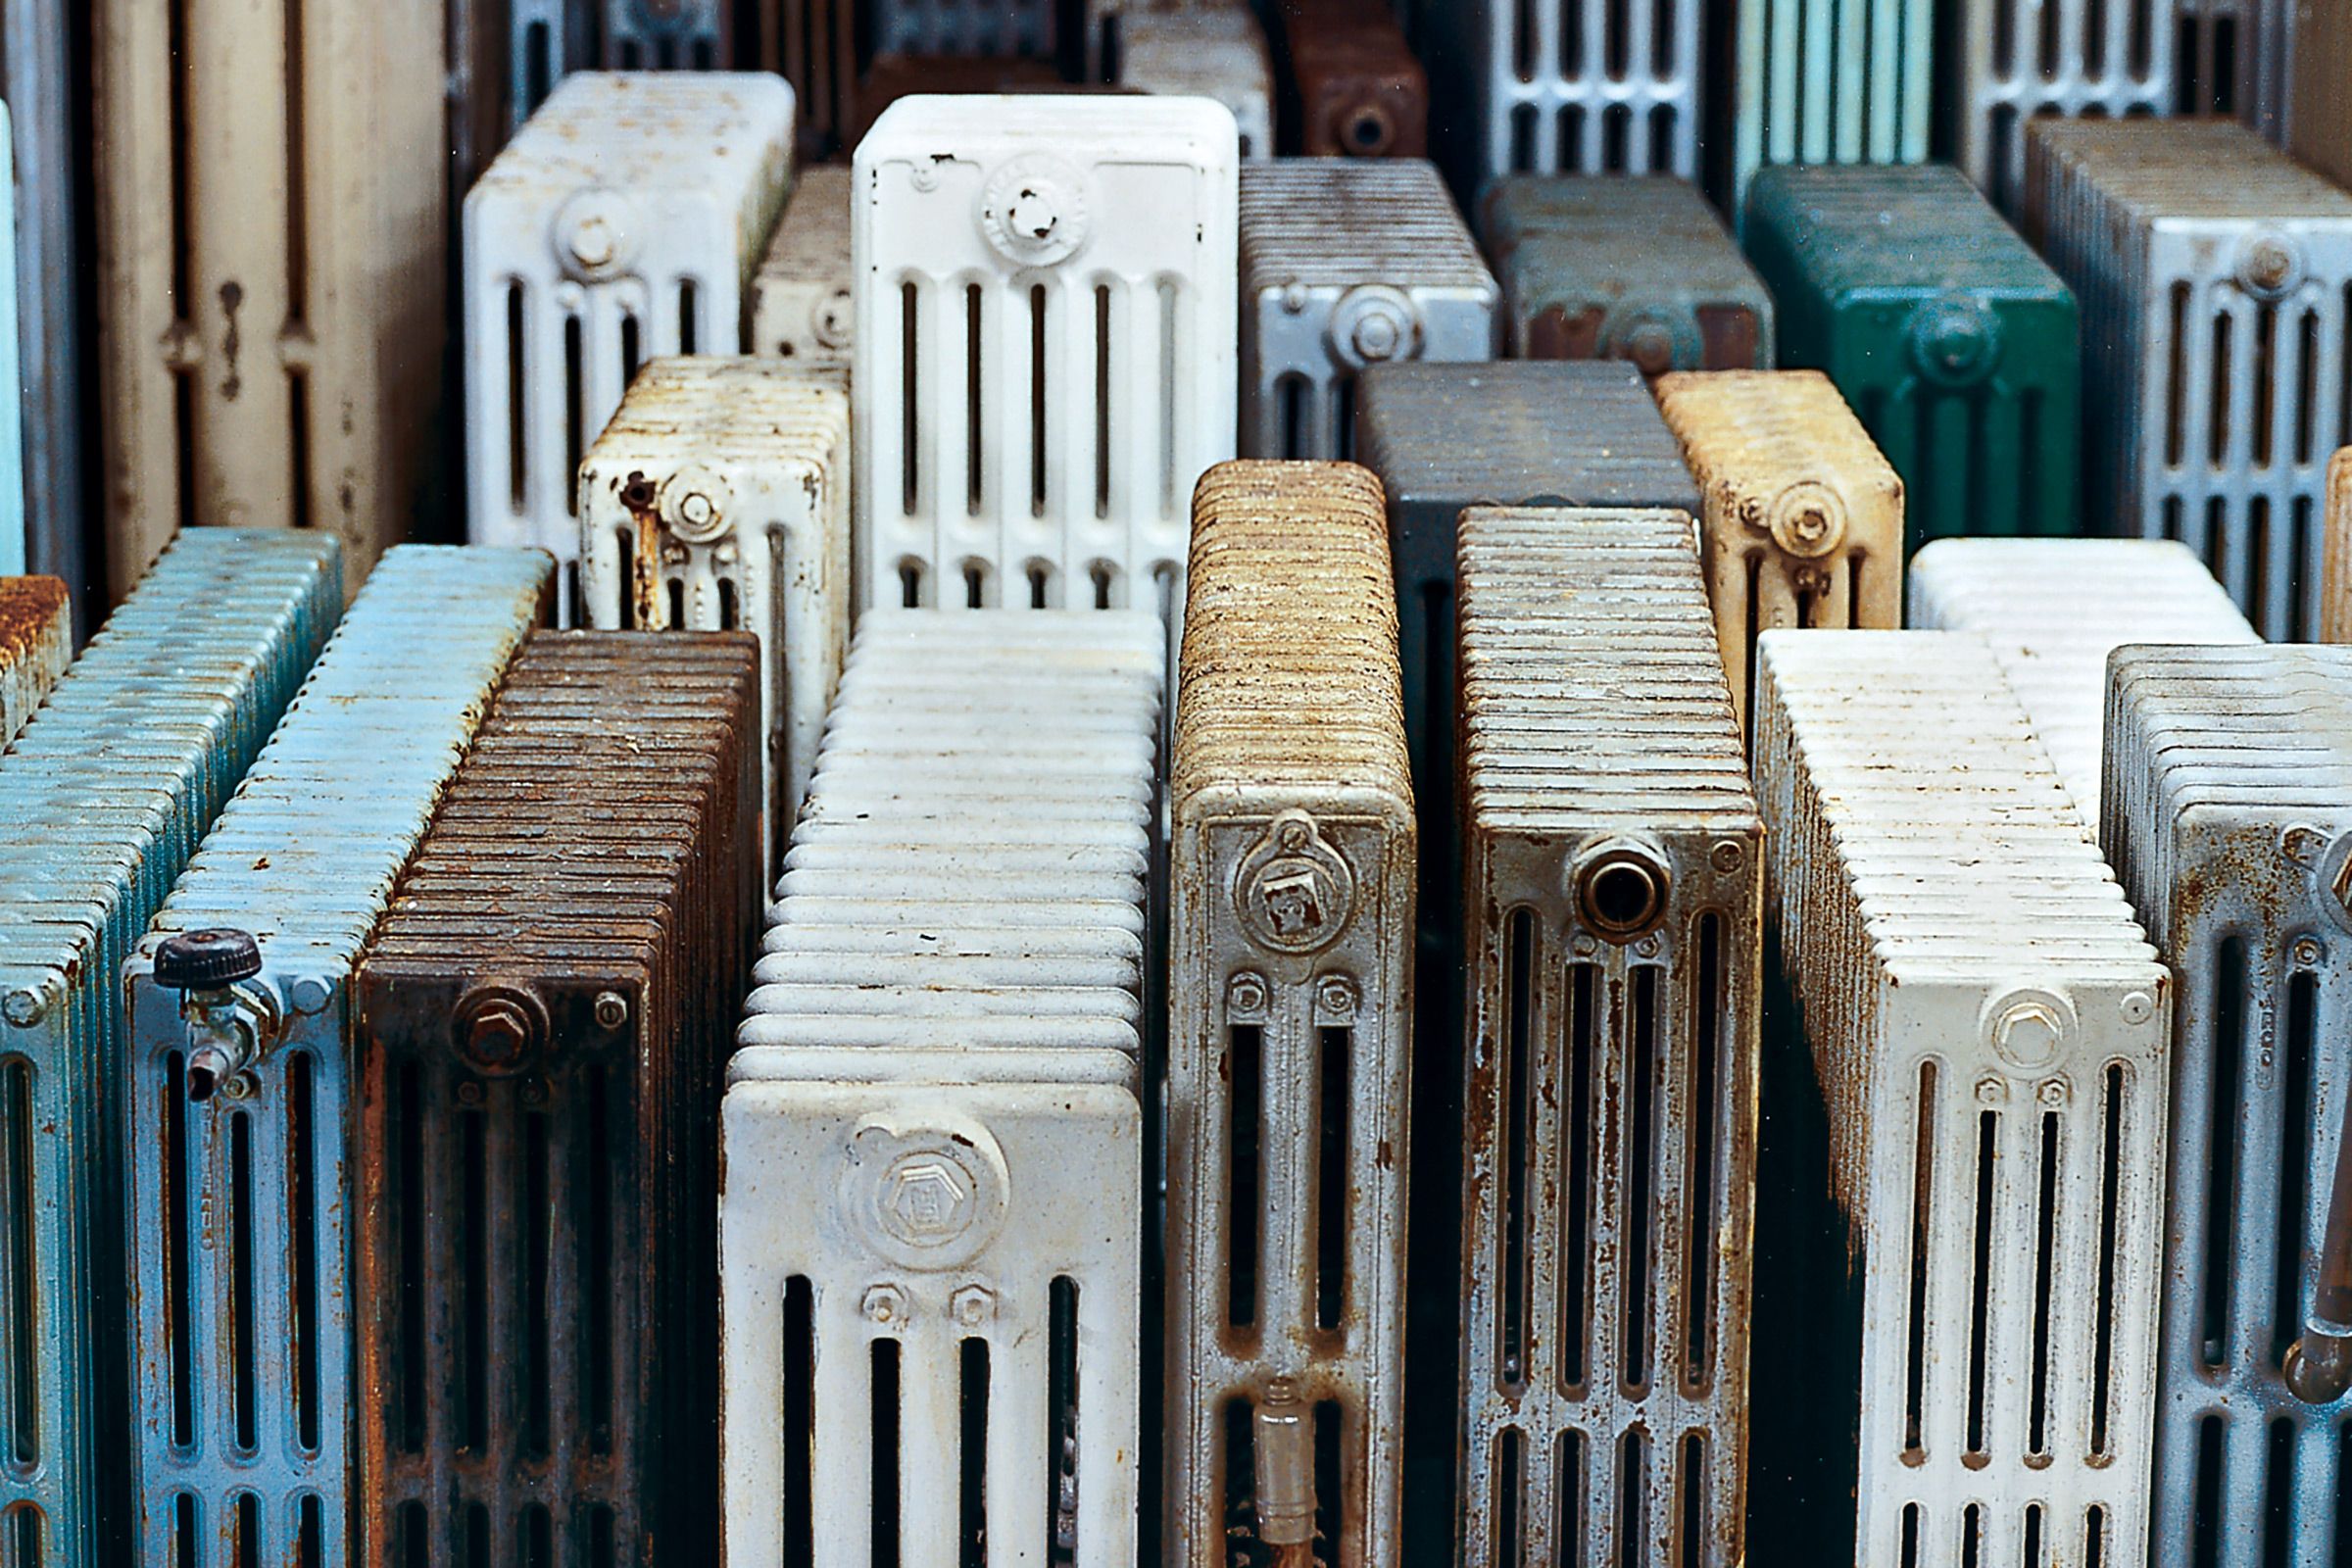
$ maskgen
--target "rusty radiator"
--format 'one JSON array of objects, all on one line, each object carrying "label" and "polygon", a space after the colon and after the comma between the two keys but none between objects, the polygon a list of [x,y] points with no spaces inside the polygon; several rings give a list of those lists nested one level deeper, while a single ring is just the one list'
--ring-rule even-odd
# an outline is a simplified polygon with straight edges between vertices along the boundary
[{"label": "rusty radiator", "polygon": [[1699,545],[1725,670],[1744,733],[1752,705],[1755,638],[1764,631],[1779,628],[1891,629],[1902,622],[1903,484],[1833,384],[1817,370],[1668,374],[1656,383],[1656,396],[1701,492]]},{"label": "rusty radiator", "polygon": [[120,1101],[126,1150],[133,1451],[127,1467],[134,1560],[206,1568],[289,1560],[332,1568],[350,1561],[355,1423],[373,1407],[352,1386],[354,1186],[348,1141],[353,1102],[350,974],[514,651],[550,605],[551,564],[538,552],[402,546],[385,555],[122,970],[127,1036]]},{"label": "rusty radiator", "polygon": [[1527,1561],[1737,1565],[1742,1558],[1747,1341],[1762,891],[1760,826],[1686,514],[1473,508],[1462,515],[1459,559],[1467,986],[1462,1254],[1462,1561],[1502,1568]]},{"label": "rusty radiator", "polygon": [[1951,539],[1930,543],[1913,559],[1909,579],[1909,625],[1970,633],[1986,641],[2090,834],[2098,836],[2108,659],[2113,650],[2129,644],[2256,643],[2261,640],[2204,565],[2182,546],[2167,541],[2093,539],[1998,540]]},{"label": "rusty radiator", "polygon": [[818,166],[801,170],[751,289],[751,352],[808,366],[849,368],[855,321],[851,239],[852,172],[846,166]]},{"label": "rusty radiator", "polygon": [[192,0],[178,7],[105,0],[90,7],[94,85],[99,405],[110,592],[120,598],[181,523],[311,528],[337,533],[356,573],[404,534],[421,497],[441,394],[439,345],[445,332],[444,40],[437,13],[419,5]]},{"label": "rusty radiator", "polygon": [[[1823,631],[1763,636],[1752,740],[1782,970],[1802,1021],[1767,1047],[1767,1128],[1819,1124],[1812,1164],[1769,1179],[1758,1240],[1758,1345],[1795,1328],[1816,1350],[1794,1364],[1757,1364],[1755,1451],[1779,1488],[1792,1443],[1819,1443],[1826,1471],[1805,1543],[1819,1558],[1948,1568],[2026,1561],[2135,1565],[2147,1560],[2156,1306],[2160,1287],[2171,986],[1984,642],[1957,632]],[[1818,1253],[1781,1251],[1807,1212],[1828,1205]]]},{"label": "rusty radiator", "polygon": [[1040,94],[1000,99],[920,97],[895,104],[858,147],[853,230],[858,312],[853,388],[859,605],[1156,608],[1172,620],[1181,607],[1186,510],[1200,472],[1234,453],[1238,164],[1232,116],[1213,103],[1137,95]]},{"label": "rusty radiator", "polygon": [[664,355],[742,352],[746,290],[784,201],[790,178],[794,102],[789,86],[763,74],[628,74],[581,72],[566,78],[493,163],[466,198],[464,223],[467,536],[476,543],[542,548],[564,564],[558,623],[575,623],[581,528],[575,480],[581,461],[642,364]]},{"label": "rusty radiator", "polygon": [[2086,427],[2097,433],[2089,505],[2093,520],[2114,531],[2180,541],[2203,558],[2265,635],[2284,641],[2311,636],[2319,621],[2318,515],[2328,455],[2352,436],[2352,197],[2235,124],[2216,121],[2037,122],[2029,138],[2029,223],[2047,255],[2082,299]]},{"label": "rusty radiator", "polygon": [[1240,183],[1242,448],[1246,457],[1339,460],[1352,453],[1356,374],[1368,365],[1409,361],[1485,362],[1495,354],[1497,287],[1434,166],[1420,159],[1350,160],[1298,157],[1243,167]]},{"label": "rusty radiator", "polygon": [[2317,631],[2318,640],[2329,643],[2352,642],[2352,447],[2337,450],[2329,463],[2326,483],[2320,619]]},{"label": "rusty radiator", "polygon": [[760,639],[763,739],[755,742],[763,778],[755,808],[757,852],[763,876],[772,865],[805,792],[850,629],[849,399],[772,360],[706,356],[656,360],[640,373],[580,468],[583,499],[582,619],[597,627],[752,631]]},{"label": "rusty radiator", "polygon": [[[1116,13],[1115,45],[1106,53],[1116,63],[1110,76],[1121,87],[1152,93],[1207,97],[1221,103],[1234,114],[1240,137],[1239,152],[1243,162],[1270,160],[1275,154],[1273,67],[1265,34],[1251,9],[1237,0],[1222,0],[1175,9],[1131,6]],[[1090,11],[1102,9],[1102,0],[1091,0]],[[1090,40],[1102,34],[1090,28]]]},{"label": "rusty radiator", "polygon": [[755,931],[757,723],[761,655],[744,632],[679,638],[598,631],[534,633],[516,655],[357,968],[352,1133],[360,1479],[357,1523],[371,1563],[464,1560],[528,1562],[631,1565],[714,1556],[716,1095]]},{"label": "rusty radiator", "polygon": [[1421,158],[1428,156],[1429,83],[1390,6],[1382,0],[1280,0],[1271,8],[1279,22],[1284,69],[1282,149],[1306,157]]},{"label": "rusty radiator", "polygon": [[1654,376],[1670,370],[1766,368],[1775,363],[1773,300],[1695,185],[1671,177],[1506,175],[1489,184],[1479,204],[1479,230],[1500,277],[1505,304],[1508,353],[1521,359],[1623,359]]},{"label": "rusty radiator", "polygon": [[53,576],[12,576],[0,578],[0,750],[6,749],[64,672],[72,659],[72,609],[66,584]]},{"label": "rusty radiator", "polygon": [[1213,467],[1199,487],[1172,768],[1166,1344],[1166,1539],[1193,1568],[1314,1547],[1317,1560],[1378,1567],[1400,1563],[1403,1285],[1415,829],[1396,671],[1395,598],[1380,486],[1366,470],[1344,465],[1247,462]]},{"label": "rusty radiator", "polygon": [[64,587],[49,578],[0,582],[0,626],[15,655],[0,692],[41,703],[28,724],[13,707],[0,773],[0,1263],[8,1293],[0,1330],[8,1392],[0,1406],[0,1553],[13,1563],[87,1568],[121,1559],[120,1509],[125,1467],[121,1132],[107,1114],[126,1057],[118,977],[123,957],[301,681],[342,608],[340,549],[331,535],[215,528],[180,534],[69,669],[65,667]]},{"label": "rusty radiator", "polygon": [[2344,736],[2352,725],[2352,667],[2343,649],[2304,647],[2142,647],[2121,650],[2111,662],[2103,837],[2119,873],[2179,978],[2155,1486],[2155,1537],[2172,1560],[2330,1568],[2352,1527],[2352,1036],[2344,1028],[2351,920]]},{"label": "rusty radiator", "polygon": [[1160,808],[1153,777],[1166,643],[1152,613],[999,611],[951,615],[879,608],[860,617],[813,782],[768,922],[722,1110],[721,1238],[725,1557],[736,1568],[841,1562],[1014,1562],[1122,1568],[1137,1561],[1146,1240],[1146,1171],[1155,1171],[1144,1072],[1155,1045],[1152,907]]}]

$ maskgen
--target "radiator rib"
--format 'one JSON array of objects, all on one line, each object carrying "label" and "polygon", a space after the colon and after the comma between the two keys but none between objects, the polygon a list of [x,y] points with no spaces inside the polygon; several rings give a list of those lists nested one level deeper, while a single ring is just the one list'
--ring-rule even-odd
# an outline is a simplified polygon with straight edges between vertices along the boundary
[{"label": "radiator rib", "polygon": [[1930,154],[1937,52],[1936,0],[1867,0],[1866,5],[1828,0],[1736,0],[1733,181],[1735,210],[1742,207],[1757,172],[1768,167],[1831,165],[1920,165]]},{"label": "radiator rib", "polygon": [[1637,0],[1603,7],[1587,0],[1535,0],[1531,3],[1429,5],[1421,22],[1433,60],[1458,69],[1446,101],[1457,104],[1466,155],[1457,175],[1462,189],[1477,189],[1493,176],[1510,172],[1697,175],[1702,95],[1702,6],[1698,0]]}]

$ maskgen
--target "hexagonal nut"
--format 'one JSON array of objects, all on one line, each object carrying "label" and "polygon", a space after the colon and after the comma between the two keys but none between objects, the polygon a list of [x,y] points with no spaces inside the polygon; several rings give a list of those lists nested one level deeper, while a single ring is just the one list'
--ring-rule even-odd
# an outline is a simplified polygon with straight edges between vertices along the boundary
[{"label": "hexagonal nut", "polygon": [[1990,1105],[2005,1102],[2009,1097],[2007,1082],[1997,1075],[1988,1075],[1980,1078],[1975,1087],[1975,1095],[1979,1102]]},{"label": "hexagonal nut", "polygon": [[621,192],[594,186],[574,193],[560,209],[552,228],[559,264],[574,277],[595,282],[621,272],[635,260],[638,238],[633,204]]},{"label": "hexagonal nut", "polygon": [[918,1157],[902,1160],[889,1174],[882,1201],[887,1220],[903,1239],[919,1242],[954,1237],[970,1224],[973,1192],[966,1174],[945,1159]]},{"label": "hexagonal nut", "polygon": [[2005,1059],[2020,1066],[2034,1067],[2054,1059],[2064,1043],[2067,1027],[2055,1007],[2039,1000],[2023,1000],[2009,1004],[1994,1020],[1990,1032],[1990,1045]]},{"label": "hexagonal nut", "polygon": [[2293,290],[2303,278],[2304,267],[2300,250],[2289,236],[2274,232],[2260,232],[2248,237],[2237,253],[2236,279],[2244,291],[2264,299],[2276,299]]},{"label": "hexagonal nut", "polygon": [[1268,1003],[1268,986],[1263,976],[1253,971],[1245,971],[1231,976],[1227,984],[1225,1002],[1228,1012],[1236,1015],[1249,1016],[1262,1013]]},{"label": "hexagonal nut", "polygon": [[955,1323],[967,1328],[976,1328],[994,1318],[997,1308],[997,1298],[989,1289],[976,1283],[959,1288],[949,1301],[949,1316]]},{"label": "hexagonal nut", "polygon": [[478,1066],[493,1072],[512,1068],[528,1054],[534,1031],[533,1022],[520,1004],[509,998],[491,998],[479,1005],[467,1022],[464,1045],[465,1054]]},{"label": "hexagonal nut", "polygon": [[2063,1078],[2054,1078],[2041,1082],[2036,1089],[2036,1099],[2041,1105],[2047,1108],[2060,1108],[2066,1105],[2071,1098],[2071,1088]]},{"label": "hexagonal nut", "polygon": [[1316,1009],[1327,1019],[1344,1023],[1354,1018],[1360,1006],[1359,989],[1352,979],[1345,975],[1329,974],[1318,978],[1316,993]]},{"label": "hexagonal nut", "polygon": [[1842,497],[1826,485],[1815,481],[1800,481],[1775,497],[1768,514],[1768,527],[1777,546],[1786,554],[1800,559],[1818,558],[1834,551],[1842,541],[1846,528],[1846,508]]},{"label": "hexagonal nut", "polygon": [[599,1026],[608,1030],[617,1030],[627,1022],[629,1014],[628,1001],[618,992],[608,991],[598,995],[594,1004],[594,1017]]},{"label": "hexagonal nut", "polygon": [[859,1313],[864,1320],[880,1325],[893,1325],[906,1323],[908,1313],[908,1303],[905,1293],[895,1285],[882,1284],[869,1287],[859,1300]]},{"label": "hexagonal nut", "polygon": [[1710,863],[1719,874],[1730,875],[1738,872],[1745,862],[1745,848],[1737,841],[1725,840],[1717,843],[1710,852]]},{"label": "hexagonal nut", "polygon": [[659,513],[674,537],[690,544],[707,544],[728,531],[732,527],[733,491],[724,476],[698,464],[685,464],[675,470],[661,484]]}]

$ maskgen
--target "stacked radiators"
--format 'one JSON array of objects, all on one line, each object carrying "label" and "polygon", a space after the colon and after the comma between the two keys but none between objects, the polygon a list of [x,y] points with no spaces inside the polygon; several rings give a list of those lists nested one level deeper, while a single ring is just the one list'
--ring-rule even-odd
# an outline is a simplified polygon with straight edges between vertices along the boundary
[{"label": "stacked radiators", "polygon": [[1238,1541],[1271,1551],[1316,1544],[1351,1564],[1400,1561],[1403,1287],[1415,831],[1396,659],[1396,612],[1380,485],[1364,469],[1339,465],[1237,462],[1210,470],[1198,491],[1171,785],[1171,1016],[1168,1053],[1167,1536],[1183,1563],[1221,1568]]},{"label": "stacked radiators", "polygon": [[128,1057],[117,1079],[125,1121],[133,1356],[131,1499],[138,1556],[205,1567],[294,1557],[330,1568],[343,1562],[356,1422],[377,1405],[353,1380],[351,1075],[352,967],[514,650],[544,613],[551,587],[548,559],[535,552],[400,546],[385,555],[124,969]]},{"label": "stacked radiators", "polygon": [[849,398],[773,360],[707,356],[657,360],[639,375],[579,470],[582,499],[581,619],[599,628],[751,630],[762,648],[762,788],[757,814],[763,876],[803,798],[850,632]]},{"label": "stacked radiators", "polygon": [[[539,546],[568,564],[580,551],[575,470],[641,365],[661,355],[741,352],[745,294],[790,183],[794,98],[787,84],[763,74],[580,73],[565,79],[478,180],[465,202],[464,265],[468,532],[476,543]],[[567,582],[558,613],[569,625],[577,594]]]},{"label": "stacked radiators", "polygon": [[1833,384],[1817,371],[1673,373],[1657,382],[1657,400],[1701,491],[1700,551],[1727,678],[1744,729],[1752,698],[1755,639],[1764,631],[1783,628],[1891,629],[1901,622],[1903,484]]},{"label": "stacked radiators", "polygon": [[2130,647],[2112,659],[2103,836],[2111,858],[2179,979],[2158,1423],[2155,1538],[2189,1562],[2266,1562],[2325,1568],[2352,1526],[2352,1036],[2344,1022],[2352,997],[2352,657],[2341,649],[2297,647]]},{"label": "stacked radiators", "polygon": [[752,285],[750,351],[802,365],[849,368],[855,321],[851,243],[852,173],[846,167],[821,166],[801,170]]},{"label": "stacked radiators", "polygon": [[1760,827],[1686,514],[1662,511],[1477,510],[1464,513],[1460,550],[1464,866],[1468,983],[1464,1153],[1462,1531],[1467,1563],[1560,1561],[1737,1564],[1741,1558],[1762,873]]},{"label": "stacked radiators", "polygon": [[1405,361],[1481,362],[1494,357],[1497,288],[1435,167],[1420,159],[1354,160],[1299,157],[1245,166],[1240,182],[1242,444],[1246,456],[1273,459],[1337,459],[1352,453],[1356,373],[1367,365]]},{"label": "stacked radiators", "polygon": [[719,1065],[729,1048],[757,915],[759,647],[747,633],[672,638],[618,632],[535,632],[516,656],[358,967],[354,1115],[357,1387],[367,1392],[357,1515],[373,1562],[436,1561],[459,1543],[520,1542],[523,1561],[641,1563],[655,1541],[709,1562],[715,1554],[715,1138]]},{"label": "stacked radiators", "polygon": [[[124,956],[300,683],[343,606],[339,550],[332,536],[273,530],[189,530],[178,537],[60,681],[0,764],[0,1115],[9,1164],[0,1223],[9,1283],[7,1442],[13,1462],[0,1475],[0,1544],[17,1562],[89,1564],[101,1557],[101,1516],[112,1511],[128,1457],[122,1449],[123,1263],[118,1129],[105,1112],[119,1095],[125,1063],[119,973]],[[18,594],[55,622],[63,615],[63,587]],[[63,653],[62,621],[37,633],[33,648]]]},{"label": "stacked radiators", "polygon": [[1984,642],[1955,633],[1815,632],[1765,635],[1752,734],[1783,968],[1797,1000],[1826,1114],[1826,1179],[1844,1245],[1797,1286],[1837,1297],[1839,1256],[1859,1282],[1859,1348],[1819,1313],[1806,1325],[1851,1362],[1818,1365],[1803,1393],[1849,1456],[1857,1419],[1855,1560],[1937,1567],[2034,1560],[2133,1564],[2146,1547],[2171,986]]},{"label": "stacked radiators", "polygon": [[1159,806],[1153,777],[1166,643],[1158,617],[1142,612],[925,613],[880,609],[862,616],[768,925],[722,1111],[723,1421],[726,1556],[738,1568],[808,1562],[1006,1560],[1124,1566],[1136,1552],[1146,1153],[1145,1060],[1153,1039],[1152,890]]},{"label": "stacked radiators", "polygon": [[1238,142],[1231,114],[1206,100],[1123,95],[984,96],[907,98],[885,111],[855,154],[855,480],[860,605],[1180,609],[1188,500],[1201,470],[1235,451]]},{"label": "stacked radiators", "polygon": [[2204,565],[2180,544],[2167,541],[1946,539],[1926,545],[1913,560],[1909,581],[1909,623],[1915,627],[1975,633],[1985,640],[2093,838],[2097,837],[2108,656],[2126,643],[2252,643],[2261,640]]},{"label": "stacked radiators", "polygon": [[2090,470],[2093,524],[2114,531],[2180,541],[2205,559],[2260,630],[2281,641],[2309,636],[2318,623],[2317,514],[2328,456],[2352,434],[2341,390],[2352,368],[2342,318],[2352,278],[2352,196],[2236,125],[2218,122],[2078,122],[2036,123],[2029,139],[2029,222],[2047,255],[2082,298],[2086,417],[2102,458]]},{"label": "stacked radiators", "polygon": [[65,670],[72,658],[71,601],[65,584],[55,577],[0,577],[0,748],[12,741]]}]

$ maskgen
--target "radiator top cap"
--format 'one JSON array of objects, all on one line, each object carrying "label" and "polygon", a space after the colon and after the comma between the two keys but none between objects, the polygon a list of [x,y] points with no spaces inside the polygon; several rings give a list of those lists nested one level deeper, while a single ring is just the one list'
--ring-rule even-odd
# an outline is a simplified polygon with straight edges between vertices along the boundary
[{"label": "radiator top cap", "polygon": [[218,990],[260,974],[263,965],[257,939],[243,930],[217,928],[186,932],[168,937],[156,947],[152,971],[158,984],[177,990]]}]

